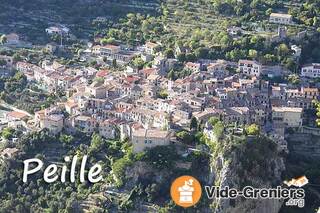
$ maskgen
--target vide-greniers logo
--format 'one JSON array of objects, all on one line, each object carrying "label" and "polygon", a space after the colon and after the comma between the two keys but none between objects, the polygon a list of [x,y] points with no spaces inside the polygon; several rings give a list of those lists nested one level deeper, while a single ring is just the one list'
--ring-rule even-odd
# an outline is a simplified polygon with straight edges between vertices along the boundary
[{"label": "vide-greniers logo", "polygon": [[[308,184],[308,179],[304,176],[297,179],[293,179],[290,181],[286,181],[283,183],[289,187],[278,186],[275,188],[255,188],[251,186],[246,186],[241,190],[235,189],[228,186],[224,187],[214,186],[204,186],[205,193],[209,199],[235,199],[241,197],[248,199],[272,199],[285,200],[285,206],[296,206],[302,208],[305,204],[305,191],[302,187]],[[191,176],[181,176],[173,181],[170,192],[173,201],[179,206],[187,208],[196,205],[199,201],[201,197],[202,191],[201,185],[198,180]]]},{"label": "vide-greniers logo", "polygon": [[197,179],[191,176],[181,176],[173,181],[170,191],[171,196],[174,202],[178,205],[185,208],[190,207],[196,205],[199,201],[201,197],[202,191],[201,185]]}]

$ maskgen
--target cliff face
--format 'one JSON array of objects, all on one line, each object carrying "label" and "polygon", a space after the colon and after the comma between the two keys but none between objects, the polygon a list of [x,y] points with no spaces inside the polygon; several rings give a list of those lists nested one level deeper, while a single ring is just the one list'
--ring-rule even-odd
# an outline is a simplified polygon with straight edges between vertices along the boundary
[{"label": "cliff face", "polygon": [[[281,183],[281,175],[285,168],[284,159],[275,152],[271,153],[272,149],[263,151],[267,147],[261,143],[260,152],[261,150],[260,156],[256,156],[254,160],[251,155],[255,155],[255,152],[260,144],[251,144],[249,143],[240,148],[231,152],[231,154],[227,154],[227,150],[220,152],[218,157],[213,160],[211,164],[212,168],[212,174],[214,183],[213,185],[223,188],[227,186],[240,190],[247,185],[257,188],[270,188]],[[265,199],[256,199],[258,200],[250,199],[238,198],[234,200],[224,199],[213,199],[212,208],[213,212],[218,213],[278,213],[284,201]],[[265,141],[262,143],[273,143],[270,141]],[[259,143],[262,141],[258,140],[253,143]],[[250,159],[247,161],[243,159]]]},{"label": "cliff face", "polygon": [[299,155],[305,157],[309,159],[318,160],[320,159],[320,137],[318,136],[314,136],[310,134],[296,133],[289,136],[288,137],[288,146],[291,154],[294,155]]},{"label": "cliff face", "polygon": [[[154,197],[151,202],[158,205],[159,208],[164,207],[164,204],[170,202],[170,183],[178,176],[189,174],[197,178],[204,185],[219,187],[222,189],[227,186],[241,191],[246,186],[251,186],[255,188],[274,188],[282,183],[282,174],[285,170],[284,158],[277,152],[276,144],[272,141],[263,137],[259,137],[249,141],[245,140],[240,142],[232,141],[219,141],[214,144],[209,156],[205,155],[194,156],[190,170],[179,170],[175,159],[175,165],[170,169],[154,169],[151,162],[138,161],[126,169],[125,175],[126,179],[124,188],[129,192],[136,186],[142,184],[144,191],[147,191],[148,185],[153,185]],[[234,199],[215,199],[210,200],[206,199],[205,190],[203,194],[201,201],[195,208],[189,210],[194,212],[221,213],[278,213],[284,201],[266,199],[245,199],[241,197]],[[181,212],[181,208],[177,207],[173,207],[172,212]],[[141,208],[141,205],[136,205],[137,210]]]}]

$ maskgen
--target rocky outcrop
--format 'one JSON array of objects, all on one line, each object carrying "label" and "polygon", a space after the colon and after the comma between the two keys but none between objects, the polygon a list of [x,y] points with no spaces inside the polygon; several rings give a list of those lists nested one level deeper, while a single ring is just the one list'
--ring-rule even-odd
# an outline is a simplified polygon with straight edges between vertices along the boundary
[{"label": "rocky outcrop", "polygon": [[[280,185],[281,181],[281,175],[285,168],[284,159],[278,155],[269,158],[265,155],[265,162],[260,162],[263,166],[264,171],[269,174],[267,178],[265,177],[264,173],[259,173],[261,165],[250,165],[250,167],[245,166],[242,160],[246,155],[248,150],[244,151],[243,150],[239,152],[234,152],[229,156],[227,161],[226,153],[220,153],[219,156],[212,161],[212,170],[214,174],[214,185],[223,188],[227,186],[240,190],[247,184],[256,188],[271,188],[276,185]],[[252,213],[278,213],[283,203],[281,200],[263,199],[246,199],[242,197],[233,200],[227,199],[214,199],[212,207],[213,212],[218,213],[237,213],[241,212]],[[251,174],[255,171],[255,175]],[[262,155],[266,153],[261,153]]]}]

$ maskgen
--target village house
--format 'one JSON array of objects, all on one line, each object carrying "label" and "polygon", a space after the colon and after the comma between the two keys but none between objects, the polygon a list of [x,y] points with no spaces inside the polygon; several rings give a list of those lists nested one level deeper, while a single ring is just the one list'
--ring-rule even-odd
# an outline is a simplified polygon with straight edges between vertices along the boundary
[{"label": "village house", "polygon": [[145,45],[145,51],[147,54],[154,55],[157,51],[157,49],[160,45],[156,43],[151,42],[147,42]]},{"label": "village house", "polygon": [[85,92],[89,94],[91,96],[95,98],[97,98],[101,99],[106,97],[106,87],[103,82],[96,81],[92,83],[92,84],[85,87]]},{"label": "village house", "polygon": [[277,65],[278,66],[263,66],[261,70],[261,74],[262,74],[270,78],[278,77],[282,77],[290,73],[290,71],[281,66]]},{"label": "village house", "polygon": [[270,109],[269,112],[265,107],[261,106],[257,106],[252,109],[253,112],[251,113],[252,115],[251,120],[252,118],[252,123],[253,123],[263,126],[267,121]]},{"label": "village house", "polygon": [[284,107],[272,107],[272,119],[273,123],[283,123],[288,127],[298,127],[302,125],[302,114],[303,110],[302,108]]},{"label": "village house", "polygon": [[152,129],[140,129],[133,132],[132,136],[133,152],[136,153],[142,152],[148,148],[153,148],[157,146],[166,146],[170,144],[170,139],[171,135],[170,131],[164,131]]},{"label": "village house", "polygon": [[117,119],[107,119],[99,124],[99,134],[105,138],[108,139],[117,139],[115,138],[120,137],[120,133],[118,127],[118,126],[120,123],[121,122]]},{"label": "village house", "polygon": [[311,64],[310,64],[302,66],[301,75],[302,77],[315,78],[319,78],[320,76],[320,63],[313,63]]},{"label": "village house", "polygon": [[41,129],[48,129],[51,134],[55,135],[61,132],[64,126],[64,116],[62,113],[61,109],[57,107],[53,107],[35,112],[35,125]]},{"label": "village house", "polygon": [[296,108],[310,109],[314,108],[314,104],[312,102],[313,99],[305,98],[301,97],[298,97],[294,98],[288,98],[286,102],[287,103],[283,105],[286,106]]},{"label": "village house", "polygon": [[96,55],[99,55],[107,57],[107,59],[112,60],[116,60],[117,62],[126,63],[128,62],[137,55],[137,52],[129,51],[128,50],[124,51],[121,48],[121,46],[111,45],[107,45],[103,46],[99,45],[96,45],[92,47],[92,53]]},{"label": "village house", "polygon": [[199,63],[187,62],[185,65],[185,69],[190,70],[193,72],[199,72],[201,69],[201,64]]},{"label": "village house", "polygon": [[5,114],[5,120],[9,122],[12,121],[18,121],[18,120],[20,121],[28,118],[29,116],[26,114],[22,112],[14,111],[12,111]]},{"label": "village house", "polygon": [[160,55],[155,57],[153,62],[152,67],[157,69],[159,72],[159,74],[165,75],[167,72],[175,67],[178,61],[176,60],[178,59],[168,59]]},{"label": "village house", "polygon": [[16,65],[16,69],[21,72],[25,75],[26,75],[28,81],[32,81],[36,80],[38,81],[44,77],[45,70],[40,67],[30,63],[24,62],[17,62]]},{"label": "village house", "polygon": [[146,79],[152,74],[157,74],[157,69],[155,68],[145,68],[140,70],[139,69],[139,74],[142,78]]},{"label": "village house", "polygon": [[49,72],[53,72],[58,71],[56,72],[61,72],[65,71],[66,67],[66,66],[59,63],[60,62],[54,61],[44,60],[43,62],[42,60],[41,66],[44,70]]},{"label": "village house", "polygon": [[22,112],[15,111],[11,111],[11,112],[6,113],[4,117],[5,117],[5,121],[7,122],[7,126],[13,128],[20,129],[24,129],[25,125],[26,127],[26,122],[29,117],[28,115]]},{"label": "village house", "polygon": [[82,131],[86,133],[92,133],[98,128],[98,124],[96,120],[96,119],[93,118],[89,116],[80,115],[71,118],[71,124],[73,128],[77,130],[77,129]]},{"label": "village house", "polygon": [[293,23],[292,19],[292,15],[279,13],[271,13],[270,15],[269,22],[279,24],[291,24]]},{"label": "village house", "polygon": [[186,54],[191,52],[190,48],[182,46],[176,45],[175,50],[175,57],[177,57],[182,54]]},{"label": "village house", "polygon": [[68,35],[70,31],[70,29],[62,25],[58,26],[52,26],[45,29],[46,33],[50,35]]},{"label": "village house", "polygon": [[86,114],[91,115],[95,115],[96,118],[100,120],[101,119],[105,119],[106,115],[104,110],[108,110],[112,109],[112,103],[108,102],[110,101],[105,99],[87,98],[84,98],[79,101],[79,108],[80,112]]},{"label": "village house", "polygon": [[291,48],[292,52],[293,50],[294,52],[293,56],[296,58],[300,57],[302,52],[302,50],[299,46],[295,45],[292,45]]},{"label": "village house", "polygon": [[195,117],[196,118],[198,122],[205,123],[212,117],[216,117],[220,118],[220,116],[222,112],[221,110],[213,109],[209,108],[211,109],[206,109],[203,111],[193,113],[193,117]]},{"label": "village house", "polygon": [[143,53],[140,55],[141,59],[145,62],[148,62],[152,61],[153,57],[152,55]]},{"label": "village house", "polygon": [[18,34],[14,33],[9,33],[11,34],[7,34],[6,37],[7,40],[6,44],[9,45],[18,45],[20,42],[20,38]]},{"label": "village house", "polygon": [[224,108],[224,112],[222,116],[222,120],[227,123],[229,124],[233,124],[236,123],[239,125],[246,125],[251,123],[251,121],[249,109],[248,107],[230,107],[225,109]]},{"label": "village house", "polygon": [[76,103],[72,100],[67,100],[69,101],[65,102],[65,108],[66,112],[70,115],[72,115],[76,114],[78,108],[78,104]]},{"label": "village house", "polygon": [[215,63],[210,63],[207,67],[207,71],[214,77],[219,78],[223,78],[229,75],[229,71],[225,68],[227,67],[226,63],[222,62],[217,62]]},{"label": "village house", "polygon": [[319,98],[319,89],[317,88],[305,87],[301,87],[301,95],[302,97],[311,99],[316,100]]},{"label": "village house", "polygon": [[239,71],[245,75],[250,76],[260,76],[262,67],[262,65],[256,61],[246,60],[239,60],[238,67]]},{"label": "village house", "polygon": [[5,148],[5,149],[1,151],[0,155],[1,159],[7,160],[5,159],[11,159],[18,155],[19,151],[20,153],[19,149],[15,148]]},{"label": "village house", "polygon": [[158,86],[160,82],[161,76],[154,74],[152,74],[148,76],[147,80],[149,85]]}]

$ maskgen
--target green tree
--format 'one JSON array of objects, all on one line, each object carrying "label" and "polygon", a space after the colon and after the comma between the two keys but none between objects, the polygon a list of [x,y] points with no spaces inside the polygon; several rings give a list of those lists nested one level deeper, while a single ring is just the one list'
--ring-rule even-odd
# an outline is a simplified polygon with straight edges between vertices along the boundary
[{"label": "green tree", "polygon": [[61,134],[59,138],[60,141],[67,144],[71,144],[74,140],[74,137],[71,135]]},{"label": "green tree", "polygon": [[167,79],[173,80],[177,79],[176,78],[175,72],[172,68],[168,73],[167,77],[169,78]]},{"label": "green tree", "polygon": [[208,121],[209,124],[213,127],[220,121],[219,118],[215,117],[210,117]]},{"label": "green tree", "polygon": [[320,127],[320,102],[316,100],[314,100],[313,103],[315,106],[316,110],[316,114],[317,118],[316,121],[317,126]]},{"label": "green tree", "polygon": [[101,39],[100,43],[103,45],[112,44],[110,45],[115,45],[116,44],[116,40],[113,38],[105,38]]},{"label": "green tree", "polygon": [[258,56],[258,52],[256,50],[250,49],[249,52],[249,57],[253,59],[256,59]]},{"label": "green tree", "polygon": [[6,139],[8,140],[8,139],[12,138],[14,133],[14,129],[10,128],[4,128],[1,133],[1,136]]},{"label": "green tree", "polygon": [[90,149],[91,152],[95,151],[99,151],[105,146],[105,142],[103,138],[97,133],[94,133],[91,138],[91,142]]},{"label": "green tree", "polygon": [[139,69],[142,69],[145,63],[140,57],[137,57],[133,59],[132,62],[132,63],[134,66],[135,67]]},{"label": "green tree", "polygon": [[298,75],[296,74],[292,74],[288,76],[288,80],[291,84],[298,85],[300,83],[300,79]]},{"label": "green tree", "polygon": [[252,124],[248,126],[247,126],[245,130],[248,135],[259,135],[260,131],[260,129],[258,125],[256,124]]},{"label": "green tree", "polygon": [[197,129],[198,125],[198,122],[196,118],[194,117],[191,118],[190,126],[190,130],[193,130]]},{"label": "green tree", "polygon": [[165,90],[161,90],[159,93],[159,98],[164,99],[166,99],[168,96],[168,92]]},{"label": "green tree", "polygon": [[112,61],[112,67],[115,68],[117,67],[117,61],[118,60],[114,59]]},{"label": "green tree", "polygon": [[194,140],[194,139],[193,135],[192,135],[186,131],[181,131],[176,134],[177,139],[185,144],[192,144]]},{"label": "green tree", "polygon": [[289,51],[290,51],[287,45],[283,43],[281,44],[277,47],[277,51],[279,56],[284,57],[287,55],[288,55]]},{"label": "green tree", "polygon": [[224,124],[220,121],[218,121],[215,125],[213,129],[215,135],[218,140],[222,137],[224,130]]},{"label": "green tree", "polygon": [[169,48],[164,51],[164,55],[168,58],[174,58],[174,52],[172,48]]}]

